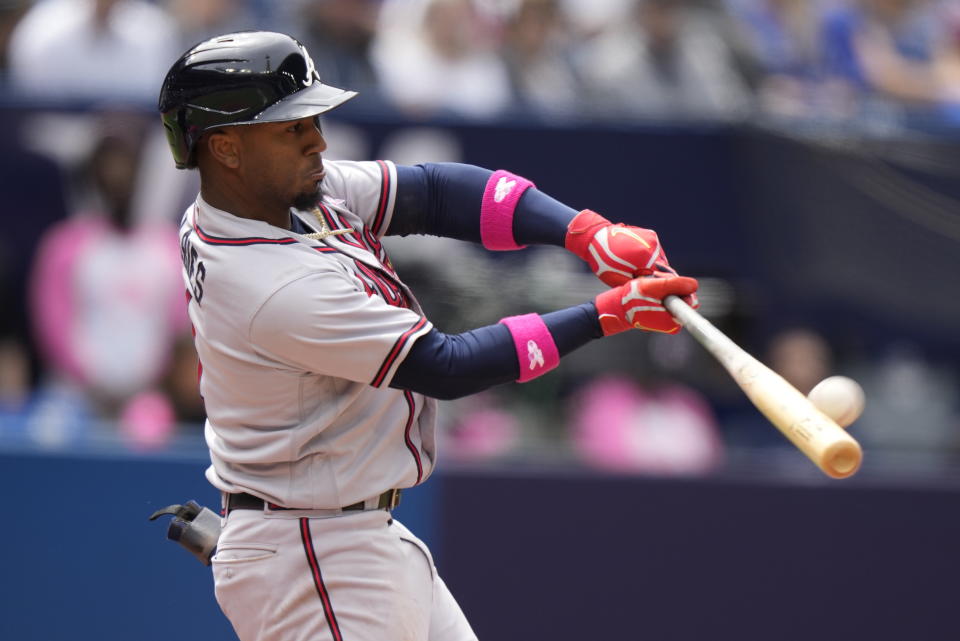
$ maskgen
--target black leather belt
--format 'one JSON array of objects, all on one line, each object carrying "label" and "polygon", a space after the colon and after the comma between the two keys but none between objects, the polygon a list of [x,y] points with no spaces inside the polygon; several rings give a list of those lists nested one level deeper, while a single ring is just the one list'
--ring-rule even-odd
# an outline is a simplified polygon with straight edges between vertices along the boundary
[{"label": "black leather belt", "polygon": [[[263,510],[266,505],[272,510],[301,510],[308,511],[312,508],[294,508],[276,505],[248,493],[239,493],[235,494],[227,494],[225,504],[225,514],[237,509],[250,509]],[[391,489],[379,495],[376,507],[370,509],[393,509],[400,503],[401,489]],[[366,509],[366,501],[361,501],[341,508],[341,511],[361,511]]]}]

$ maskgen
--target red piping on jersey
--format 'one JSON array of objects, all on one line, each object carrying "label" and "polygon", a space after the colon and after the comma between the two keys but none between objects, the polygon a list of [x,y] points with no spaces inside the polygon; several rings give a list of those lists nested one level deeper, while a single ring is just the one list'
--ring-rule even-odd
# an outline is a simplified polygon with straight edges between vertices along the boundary
[{"label": "red piping on jersey", "polygon": [[396,272],[381,242],[371,231],[369,227],[364,227],[363,232],[363,237],[366,242],[368,247],[373,254],[377,257],[381,264],[392,276],[396,278]]},{"label": "red piping on jersey", "polygon": [[214,244],[236,246],[244,246],[258,244],[279,244],[284,245],[299,242],[294,238],[276,238],[276,239],[257,237],[232,238],[218,237],[209,235],[203,231],[197,223],[194,223],[194,229],[200,239],[207,244]]},{"label": "red piping on jersey", "polygon": [[[289,245],[299,242],[294,238],[275,238],[253,237],[231,238],[212,236],[203,231],[197,222],[194,221],[193,229],[199,238],[206,244],[237,246],[247,246],[261,244]],[[325,246],[323,247],[314,247],[314,249],[322,253],[333,252],[337,250]],[[198,210],[195,215],[200,215]]]},{"label": "red piping on jersey", "polygon": [[386,210],[389,197],[390,177],[389,169],[386,163],[380,159],[375,162],[380,166],[381,172],[381,186],[380,197],[376,213],[372,227],[376,235],[379,235],[386,230],[381,229]]},{"label": "red piping on jersey", "polygon": [[372,281],[373,285],[387,303],[395,307],[410,308],[410,304],[408,299],[401,286],[394,282],[392,278],[380,270],[375,270],[358,260],[354,259],[357,269],[364,275]]},{"label": "red piping on jersey", "polygon": [[416,485],[422,481],[423,471],[422,462],[418,451],[411,438],[411,431],[414,419],[416,406],[414,401],[413,394],[410,390],[405,390],[404,395],[408,405],[409,413],[404,435],[406,445],[414,457],[417,468],[417,474]]},{"label": "red piping on jersey", "polygon": [[[338,215],[321,203],[318,203],[318,207],[321,211],[329,226],[334,230],[345,229],[346,227],[340,220]],[[364,244],[357,230],[354,230],[349,233],[338,235],[340,240],[345,243],[354,247],[365,250],[369,249]]]},{"label": "red piping on jersey", "polygon": [[301,536],[304,549],[313,579],[317,592],[321,600],[327,622],[331,630],[334,641],[342,641],[342,635],[333,610],[332,604],[321,574],[312,541],[308,518],[300,518],[300,525]]},{"label": "red piping on jersey", "polygon": [[402,351],[409,338],[415,333],[424,327],[427,321],[426,317],[421,317],[417,323],[398,338],[398,339],[382,364],[371,384],[374,387],[378,387],[382,384],[387,373]]}]

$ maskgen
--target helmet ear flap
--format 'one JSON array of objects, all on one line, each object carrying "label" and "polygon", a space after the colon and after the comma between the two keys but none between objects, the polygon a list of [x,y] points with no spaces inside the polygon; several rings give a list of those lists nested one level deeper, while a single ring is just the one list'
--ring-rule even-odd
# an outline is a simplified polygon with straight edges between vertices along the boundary
[{"label": "helmet ear flap", "polygon": [[180,124],[183,115],[182,111],[164,113],[161,118],[168,144],[174,157],[177,169],[196,168],[195,155],[192,150],[197,140],[191,138],[188,126]]}]

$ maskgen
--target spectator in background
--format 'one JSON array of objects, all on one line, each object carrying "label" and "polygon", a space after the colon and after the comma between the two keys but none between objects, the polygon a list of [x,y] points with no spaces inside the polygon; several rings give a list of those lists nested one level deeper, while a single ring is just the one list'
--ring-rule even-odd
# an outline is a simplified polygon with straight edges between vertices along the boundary
[{"label": "spectator in background", "polygon": [[14,89],[32,97],[102,100],[118,99],[148,103],[156,102],[156,88],[162,81],[170,60],[179,53],[179,40],[174,23],[166,12],[146,0],[38,0],[16,27],[11,39],[9,54],[12,85]]},{"label": "spectator in background", "polygon": [[473,119],[487,119],[501,115],[510,103],[509,79],[503,60],[497,55],[492,31],[469,0],[393,0],[385,2],[372,52],[374,67],[386,97],[407,114],[416,117],[450,115]]},{"label": "spectator in background", "polygon": [[935,57],[934,70],[936,77],[935,81],[939,89],[937,100],[940,104],[942,113],[947,122],[960,125],[960,4],[945,4],[941,9],[941,15],[946,33],[943,44],[938,50]]},{"label": "spectator in background", "polygon": [[826,339],[812,327],[797,327],[782,331],[775,335],[770,342],[767,352],[768,365],[794,387],[806,396],[818,383],[832,374],[834,357],[832,349]]},{"label": "spectator in background", "polygon": [[0,0],[0,84],[6,83],[9,66],[9,43],[14,29],[30,6],[30,0]]},{"label": "spectator in background", "polygon": [[836,4],[834,0],[725,0],[728,10],[739,26],[739,35],[750,64],[757,76],[755,87],[760,109],[768,113],[786,116],[814,116],[843,110],[835,108],[830,84],[824,81],[823,55],[821,49],[821,28],[825,8]]},{"label": "spectator in background", "polygon": [[33,320],[38,341],[54,378],[86,393],[99,417],[119,420],[126,435],[139,445],[156,445],[169,435],[174,417],[168,400],[153,390],[166,371],[173,343],[187,326],[180,271],[177,227],[172,221],[154,220],[139,224],[129,214],[144,125],[142,118],[114,115],[104,117],[104,131],[89,160],[90,206],[50,229],[41,240],[31,284]]},{"label": "spectator in background", "polygon": [[303,43],[311,53],[317,70],[324,83],[336,86],[349,86],[360,92],[359,100],[365,100],[378,90],[376,74],[371,59],[371,50],[377,30],[377,23],[383,0],[300,0],[288,32]]},{"label": "spectator in background", "polygon": [[574,35],[570,30],[557,0],[521,0],[515,12],[506,21],[502,51],[509,75],[515,106],[523,112],[550,118],[568,118],[578,113],[585,92],[574,66]]},{"label": "spectator in background", "polygon": [[667,475],[705,474],[715,469],[723,459],[723,447],[718,424],[709,403],[702,395],[686,385],[668,381],[643,385],[629,377],[601,376],[587,384],[573,399],[570,420],[571,442],[578,456],[588,465],[612,471]]},{"label": "spectator in background", "polygon": [[579,59],[581,74],[587,80],[595,114],[604,118],[728,119],[742,116],[749,105],[749,91],[745,81],[736,68],[732,55],[719,30],[707,14],[694,8],[682,0],[636,0],[631,19],[614,25],[586,46]]},{"label": "spectator in background", "polygon": [[938,51],[944,48],[948,31],[929,0],[856,0],[829,13],[825,19],[823,44],[827,74],[846,84],[855,99],[851,115],[880,114],[884,117],[897,118],[904,109],[927,110],[939,103],[942,93],[934,69],[934,61]]},{"label": "spectator in background", "polygon": [[863,385],[867,399],[863,415],[855,425],[856,435],[865,448],[885,449],[901,456],[919,455],[931,469],[947,461],[956,461],[960,448],[960,386],[955,367],[935,362],[914,345],[895,343],[885,347],[856,377]]},{"label": "spectator in background", "polygon": [[206,414],[199,388],[199,361],[192,337],[190,332],[179,332],[171,348],[170,365],[161,383],[160,387],[171,403],[174,415],[180,423],[195,424],[200,432],[206,418]]},{"label": "spectator in background", "polygon": [[39,378],[40,362],[30,329],[27,300],[27,282],[37,245],[46,229],[67,216],[64,175],[59,166],[48,158],[27,149],[21,139],[22,118],[8,112],[0,122],[0,138],[3,142],[3,152],[0,157],[0,217],[3,221],[3,230],[0,234],[0,398],[0,414],[6,411],[19,411],[29,399],[31,389]]},{"label": "spectator in background", "polygon": [[257,28],[255,17],[249,9],[245,0],[164,0],[163,4],[175,23],[175,27],[179,36],[176,54],[185,50],[202,41],[224,33]]},{"label": "spectator in background", "polygon": [[581,0],[559,0],[561,8],[567,22],[578,40],[588,39],[598,35],[608,29],[614,24],[621,22],[629,15],[636,0],[592,0],[588,3]]},{"label": "spectator in background", "polygon": [[[11,338],[0,338],[0,416],[17,413],[25,406],[30,396],[29,364],[26,350],[21,342]],[[0,427],[5,421],[0,418]]]}]

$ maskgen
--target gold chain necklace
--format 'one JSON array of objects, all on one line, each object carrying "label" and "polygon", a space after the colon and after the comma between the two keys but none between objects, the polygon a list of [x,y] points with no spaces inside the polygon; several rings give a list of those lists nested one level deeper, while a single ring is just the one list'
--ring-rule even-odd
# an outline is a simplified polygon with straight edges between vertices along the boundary
[{"label": "gold chain necklace", "polygon": [[315,207],[310,211],[317,220],[321,229],[317,232],[302,235],[308,239],[317,240],[321,240],[327,237],[349,233],[353,233],[355,230],[349,227],[342,229],[338,229],[334,230],[330,228],[325,218],[319,209]]}]

